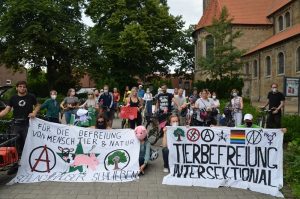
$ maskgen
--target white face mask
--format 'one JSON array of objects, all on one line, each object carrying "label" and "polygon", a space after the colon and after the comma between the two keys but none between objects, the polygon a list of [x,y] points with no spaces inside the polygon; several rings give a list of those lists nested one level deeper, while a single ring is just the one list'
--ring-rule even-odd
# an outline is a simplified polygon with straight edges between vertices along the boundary
[{"label": "white face mask", "polygon": [[104,92],[107,93],[109,91],[106,89],[104,89]]},{"label": "white face mask", "polygon": [[57,96],[58,95],[51,95],[51,99],[55,100]]},{"label": "white face mask", "polygon": [[212,96],[213,99],[216,99],[216,96]]},{"label": "white face mask", "polygon": [[277,92],[277,88],[272,88],[272,92],[275,92],[273,93]]},{"label": "white face mask", "polygon": [[174,127],[178,126],[178,122],[173,122],[172,125]]},{"label": "white face mask", "polygon": [[232,96],[236,97],[237,95],[237,93],[233,93]]}]

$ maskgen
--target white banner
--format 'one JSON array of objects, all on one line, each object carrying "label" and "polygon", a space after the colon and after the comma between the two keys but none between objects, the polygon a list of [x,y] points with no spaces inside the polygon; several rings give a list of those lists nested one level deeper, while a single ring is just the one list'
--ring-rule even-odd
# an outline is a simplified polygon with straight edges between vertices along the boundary
[{"label": "white banner", "polygon": [[36,118],[30,121],[30,125],[26,141],[21,160],[21,165],[15,178],[8,184],[19,183],[28,183],[46,181],[77,182],[119,182],[132,181],[138,179],[140,142],[136,137],[134,131],[130,129],[120,129],[104,130],[78,127],[52,123],[41,120]]},{"label": "white banner", "polygon": [[184,127],[167,127],[167,142],[169,150],[169,160],[170,174],[164,177],[163,184],[174,185],[211,187],[216,188],[221,186],[225,186],[246,189],[268,194],[279,197],[283,197],[282,193],[278,190],[283,187],[283,170],[282,166],[283,160],[283,151],[282,147],[283,141],[283,133],[278,129],[260,129],[238,128],[224,128],[192,127],[188,128]]}]

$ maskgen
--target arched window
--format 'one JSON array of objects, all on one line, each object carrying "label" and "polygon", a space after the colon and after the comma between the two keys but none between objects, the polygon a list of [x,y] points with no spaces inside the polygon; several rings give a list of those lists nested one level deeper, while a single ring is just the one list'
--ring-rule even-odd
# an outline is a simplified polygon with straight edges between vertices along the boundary
[{"label": "arched window", "polygon": [[258,61],[256,60],[254,60],[253,65],[253,77],[257,77],[258,75]]},{"label": "arched window", "polygon": [[265,61],[266,71],[266,76],[270,76],[271,74],[271,60],[270,56],[267,56]]},{"label": "arched window", "polygon": [[278,21],[278,25],[279,31],[282,31],[283,29],[283,17],[281,16],[279,16]]},{"label": "arched window", "polygon": [[277,59],[278,57],[278,74],[283,74],[284,72],[284,62],[285,62],[284,58],[284,54],[281,52],[279,53]]},{"label": "arched window", "polygon": [[213,57],[214,41],[213,37],[211,35],[207,35],[209,36],[206,36],[206,57],[210,59],[211,58]]},{"label": "arched window", "polygon": [[296,52],[296,60],[297,58],[296,63],[296,68],[297,72],[300,71],[300,48],[299,46]]},{"label": "arched window", "polygon": [[290,27],[291,23],[290,18],[290,14],[288,11],[285,15],[285,21],[286,27]]},{"label": "arched window", "polygon": [[245,74],[247,75],[251,74],[250,73],[249,63],[247,63],[249,62],[245,63]]}]

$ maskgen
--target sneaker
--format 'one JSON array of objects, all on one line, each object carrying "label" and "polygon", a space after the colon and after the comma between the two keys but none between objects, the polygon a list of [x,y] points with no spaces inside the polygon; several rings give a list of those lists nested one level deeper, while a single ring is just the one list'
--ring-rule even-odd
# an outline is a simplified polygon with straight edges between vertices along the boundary
[{"label": "sneaker", "polygon": [[17,173],[19,166],[18,164],[16,164],[12,165],[9,169],[8,168],[7,175],[12,175]]},{"label": "sneaker", "polygon": [[165,173],[169,173],[169,169],[168,168],[164,168],[163,171]]}]

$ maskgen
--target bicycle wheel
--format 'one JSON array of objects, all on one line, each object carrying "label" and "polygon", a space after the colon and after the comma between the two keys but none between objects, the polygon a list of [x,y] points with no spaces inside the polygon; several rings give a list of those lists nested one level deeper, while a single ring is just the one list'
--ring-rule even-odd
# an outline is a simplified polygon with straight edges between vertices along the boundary
[{"label": "bicycle wheel", "polygon": [[151,145],[153,145],[157,142],[159,137],[158,128],[153,122],[148,122],[146,126],[146,128],[148,132],[148,140]]}]

